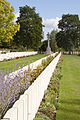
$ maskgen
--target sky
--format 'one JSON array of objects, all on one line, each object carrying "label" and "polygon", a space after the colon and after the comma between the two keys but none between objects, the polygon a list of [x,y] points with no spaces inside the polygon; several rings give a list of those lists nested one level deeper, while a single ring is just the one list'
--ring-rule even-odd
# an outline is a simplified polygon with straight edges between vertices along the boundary
[{"label": "sky", "polygon": [[58,29],[58,22],[61,18],[63,14],[78,14],[80,19],[80,0],[8,0],[10,3],[14,8],[15,12],[14,11],[15,17],[15,22],[16,20],[19,15],[19,7],[21,7],[27,5],[31,7],[35,7],[36,9],[36,13],[39,13],[39,16],[42,17],[43,23],[45,26],[44,30],[43,28],[44,32],[44,39],[48,39],[46,37],[47,32],[49,32],[50,33],[54,28],[55,30]]}]

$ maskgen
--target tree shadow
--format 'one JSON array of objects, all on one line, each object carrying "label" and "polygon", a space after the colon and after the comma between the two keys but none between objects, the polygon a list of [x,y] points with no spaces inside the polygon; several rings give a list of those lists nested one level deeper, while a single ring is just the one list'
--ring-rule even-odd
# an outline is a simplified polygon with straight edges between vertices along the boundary
[{"label": "tree shadow", "polygon": [[[61,105],[60,108],[61,111],[67,112],[71,113],[70,112],[75,114],[79,114],[80,116],[80,98],[78,99],[73,99],[61,100],[60,103],[65,105]],[[66,106],[66,107],[65,108],[65,106]]]}]

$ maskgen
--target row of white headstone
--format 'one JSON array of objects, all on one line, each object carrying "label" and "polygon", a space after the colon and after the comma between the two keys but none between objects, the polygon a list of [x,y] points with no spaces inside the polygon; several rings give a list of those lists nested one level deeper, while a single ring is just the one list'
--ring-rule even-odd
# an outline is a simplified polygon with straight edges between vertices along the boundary
[{"label": "row of white headstone", "polygon": [[38,53],[33,51],[31,52],[12,52],[4,54],[0,54],[0,61],[11,59],[13,59],[17,57],[23,57],[32,55],[36,55]]},{"label": "row of white headstone", "polygon": [[[51,77],[53,72],[54,72],[55,69],[59,59],[61,55],[61,53],[57,55],[55,59],[54,57],[54,59],[46,68],[38,77],[28,89],[28,91],[27,89],[23,95],[21,95],[20,99],[16,101],[12,108],[8,110],[4,117],[4,118],[9,118],[11,120],[33,120],[36,114],[40,104],[44,95],[44,93],[47,88]],[[7,120],[9,119],[5,119]]]}]

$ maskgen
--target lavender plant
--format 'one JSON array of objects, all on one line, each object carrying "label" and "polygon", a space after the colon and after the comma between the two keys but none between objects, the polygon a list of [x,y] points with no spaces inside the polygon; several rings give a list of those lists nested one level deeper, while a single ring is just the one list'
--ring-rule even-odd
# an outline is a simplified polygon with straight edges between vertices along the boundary
[{"label": "lavender plant", "polygon": [[24,91],[28,88],[30,84],[29,79],[30,79],[29,75],[22,73],[17,73],[19,74],[14,77],[13,76],[13,80],[12,78],[7,71],[6,80],[5,78],[5,74],[2,72],[0,72],[0,113],[2,117],[3,117],[7,110],[11,107],[12,107],[13,103],[18,99],[19,99],[20,94],[24,93]]}]

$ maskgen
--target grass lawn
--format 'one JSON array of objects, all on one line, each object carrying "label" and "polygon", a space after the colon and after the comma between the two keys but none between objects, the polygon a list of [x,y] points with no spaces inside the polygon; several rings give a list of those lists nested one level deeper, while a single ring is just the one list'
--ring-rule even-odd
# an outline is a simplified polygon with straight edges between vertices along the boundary
[{"label": "grass lawn", "polygon": [[80,57],[76,55],[64,55],[63,59],[62,72],[63,76],[60,82],[60,87],[59,102],[60,102],[59,109],[57,111],[56,120],[80,120]]},{"label": "grass lawn", "polygon": [[16,68],[16,70],[23,65],[24,66],[28,65],[28,64],[33,62],[46,56],[48,55],[45,54],[40,54],[32,56],[31,56],[18,59],[11,60],[6,62],[0,62],[0,70],[5,72],[8,68],[10,72],[11,71],[12,72],[13,71],[16,64],[18,64]]}]

